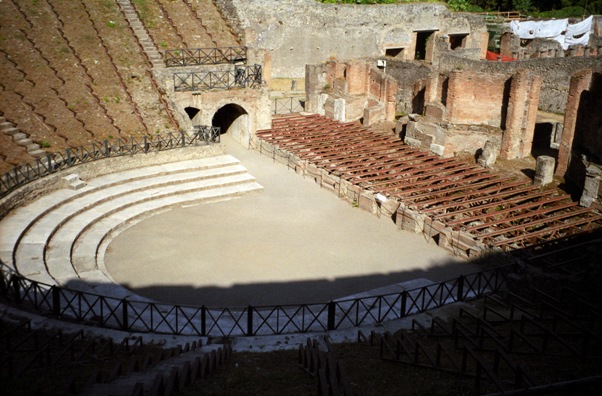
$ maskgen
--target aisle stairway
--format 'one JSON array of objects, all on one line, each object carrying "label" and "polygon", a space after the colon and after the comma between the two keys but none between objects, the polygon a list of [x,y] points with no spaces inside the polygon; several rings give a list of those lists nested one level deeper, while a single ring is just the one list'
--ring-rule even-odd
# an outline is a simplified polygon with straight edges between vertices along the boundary
[{"label": "aisle stairway", "polygon": [[148,167],[111,174],[77,184],[78,178],[73,177],[75,189],[65,188],[46,195],[28,205],[19,208],[12,212],[0,222],[0,257],[3,262],[27,278],[52,285],[60,285],[85,291],[122,298],[131,295],[130,291],[114,284],[103,270],[104,251],[116,233],[152,215],[183,204],[210,202],[234,198],[246,193],[263,190],[233,156],[223,155],[219,156]]}]

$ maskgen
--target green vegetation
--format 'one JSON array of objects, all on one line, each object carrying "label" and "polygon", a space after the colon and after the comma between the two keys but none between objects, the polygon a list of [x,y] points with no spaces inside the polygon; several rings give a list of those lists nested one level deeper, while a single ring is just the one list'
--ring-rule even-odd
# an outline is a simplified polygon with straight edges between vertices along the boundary
[{"label": "green vegetation", "polygon": [[152,10],[147,3],[147,0],[132,0],[132,3],[138,12],[141,21],[148,27],[155,27],[155,17]]},{"label": "green vegetation", "polygon": [[40,140],[38,143],[41,148],[49,148],[51,146],[50,143],[46,140]]},{"label": "green vegetation", "polygon": [[448,0],[444,1],[428,0],[424,0],[420,1],[416,0],[316,0],[325,3],[352,4],[380,4],[403,3],[433,2],[446,3],[452,11],[469,12],[504,11],[519,11],[524,14],[529,14],[537,17],[552,18],[581,17],[585,15],[598,14],[602,14],[602,0]]}]

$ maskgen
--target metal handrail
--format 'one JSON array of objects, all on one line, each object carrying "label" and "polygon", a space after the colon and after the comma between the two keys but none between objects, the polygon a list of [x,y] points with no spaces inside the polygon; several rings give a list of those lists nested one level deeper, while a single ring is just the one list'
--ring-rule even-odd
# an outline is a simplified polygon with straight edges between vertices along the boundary
[{"label": "metal handrail", "polygon": [[303,112],[305,108],[305,97],[279,97],[273,99],[272,114],[275,115],[287,114]]},{"label": "metal handrail", "polygon": [[203,65],[209,65],[245,62],[247,59],[247,47],[219,47],[214,48],[192,48],[172,49],[164,51],[164,60],[167,67],[196,66]]},{"label": "metal handrail", "polygon": [[262,66],[257,64],[250,66],[236,66],[233,70],[217,71],[191,72],[174,73],[173,77],[174,81],[174,92],[199,91],[203,91],[213,89],[250,88],[255,88],[260,86],[262,82]]},{"label": "metal handrail", "polygon": [[266,306],[249,306],[241,308],[216,308],[136,301],[105,296],[42,283],[25,278],[0,262],[0,295],[18,305],[51,315],[101,327],[131,331],[165,334],[207,336],[248,336],[285,334],[335,330],[380,323],[436,308],[459,301],[464,301],[500,291],[505,285],[505,277],[516,269],[514,265],[507,265],[418,288],[390,294],[310,304]]},{"label": "metal handrail", "polygon": [[205,144],[218,143],[220,138],[220,127],[197,126],[195,134],[189,135],[182,131],[178,132],[169,132],[148,136],[126,139],[118,138],[113,141],[105,140],[67,149],[63,152],[50,154],[18,166],[0,176],[0,198],[5,197],[16,189],[49,175],[74,166],[106,158],[143,153],[162,151],[180,147],[193,146],[203,143]]}]

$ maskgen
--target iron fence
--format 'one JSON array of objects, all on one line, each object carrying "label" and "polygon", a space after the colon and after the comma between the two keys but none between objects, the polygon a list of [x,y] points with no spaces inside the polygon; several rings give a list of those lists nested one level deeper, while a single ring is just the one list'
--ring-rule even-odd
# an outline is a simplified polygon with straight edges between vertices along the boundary
[{"label": "iron fence", "polygon": [[305,98],[295,97],[285,97],[281,98],[274,98],[272,101],[272,114],[275,115],[295,113],[303,112],[305,108]]},{"label": "iron fence", "polygon": [[376,324],[437,308],[454,302],[463,301],[498,292],[504,288],[506,275],[516,270],[514,265],[503,266],[415,289],[384,295],[332,301],[325,303],[234,308],[217,308],[188,306],[120,299],[45,284],[24,278],[1,262],[0,295],[22,307],[71,320],[103,327],[130,331],[182,335],[213,336],[248,336],[319,332]]},{"label": "iron fence", "polygon": [[164,60],[167,67],[192,66],[209,65],[243,62],[247,61],[247,47],[225,47],[223,48],[211,48],[177,49],[164,51]]},{"label": "iron fence", "polygon": [[0,176],[0,199],[16,189],[33,181],[68,168],[81,164],[107,158],[166,150],[181,147],[192,146],[200,144],[218,143],[220,139],[220,127],[196,126],[194,135],[189,135],[182,131],[178,132],[170,132],[148,136],[125,139],[119,138],[112,141],[106,140],[72,148],[67,148],[65,151],[47,155],[30,162],[17,166],[8,172]]},{"label": "iron fence", "polygon": [[202,91],[214,89],[251,88],[255,88],[261,85],[262,81],[262,69],[261,65],[254,65],[252,66],[236,66],[233,70],[217,71],[195,72],[176,73],[173,75],[174,83],[174,90],[177,92],[194,91]]}]

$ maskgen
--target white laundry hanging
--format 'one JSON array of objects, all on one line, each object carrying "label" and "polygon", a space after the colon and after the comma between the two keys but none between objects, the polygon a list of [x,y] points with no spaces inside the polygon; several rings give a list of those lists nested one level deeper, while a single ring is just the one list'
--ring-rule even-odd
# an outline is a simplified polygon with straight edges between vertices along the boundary
[{"label": "white laundry hanging", "polygon": [[581,44],[586,45],[589,41],[589,37],[592,25],[593,17],[591,16],[586,19],[576,24],[569,24],[568,19],[564,19],[543,21],[527,21],[523,22],[513,21],[510,22],[510,27],[513,33],[523,39],[546,38],[559,42],[565,50],[571,45]]}]

